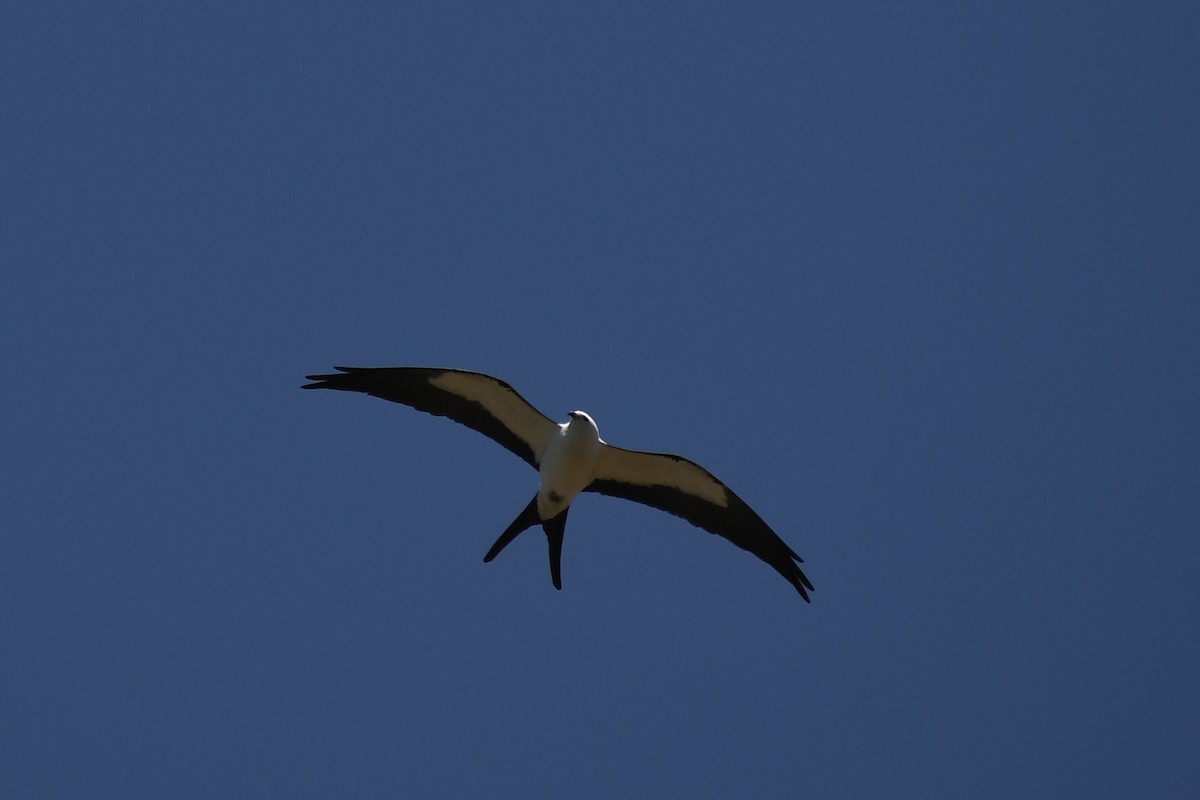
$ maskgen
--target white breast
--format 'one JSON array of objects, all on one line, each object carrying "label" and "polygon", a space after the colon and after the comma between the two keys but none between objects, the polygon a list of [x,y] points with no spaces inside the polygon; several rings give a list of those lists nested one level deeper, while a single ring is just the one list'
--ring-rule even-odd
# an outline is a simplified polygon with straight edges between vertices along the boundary
[{"label": "white breast", "polygon": [[580,412],[575,412],[567,423],[559,426],[559,430],[550,440],[540,460],[540,483],[538,495],[538,508],[540,519],[547,520],[556,516],[592,481],[594,467],[600,451],[601,444],[597,428],[591,418]]}]

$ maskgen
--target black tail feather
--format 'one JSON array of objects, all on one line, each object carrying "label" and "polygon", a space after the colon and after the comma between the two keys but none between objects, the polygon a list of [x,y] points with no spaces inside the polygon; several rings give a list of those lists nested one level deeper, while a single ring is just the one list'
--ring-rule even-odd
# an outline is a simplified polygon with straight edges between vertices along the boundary
[{"label": "black tail feather", "polygon": [[548,540],[551,575],[554,587],[558,590],[562,589],[561,576],[561,557],[568,507],[552,519],[542,522],[543,528]]},{"label": "black tail feather", "polygon": [[537,506],[537,495],[530,502],[514,520],[495,542],[484,557],[484,562],[490,562],[512,541],[521,533],[540,522]]}]

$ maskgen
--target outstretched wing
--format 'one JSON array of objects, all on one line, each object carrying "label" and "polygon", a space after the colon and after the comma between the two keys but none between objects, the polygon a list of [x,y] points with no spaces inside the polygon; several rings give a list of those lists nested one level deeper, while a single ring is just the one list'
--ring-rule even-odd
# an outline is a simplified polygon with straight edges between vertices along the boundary
[{"label": "outstretched wing", "polygon": [[628,450],[605,444],[602,448],[594,472],[594,481],[584,490],[629,500],[651,506],[675,515],[711,533],[722,536],[767,563],[791,583],[805,601],[809,601],[808,591],[814,588],[799,566],[802,560],[753,510],[723,483],[696,463],[679,456]]},{"label": "outstretched wing", "polygon": [[558,426],[526,401],[506,382],[484,374],[452,369],[408,367],[368,368],[338,366],[338,373],[306,376],[312,382],[301,387],[307,389],[329,389],[361,392],[439,416],[444,416],[484,434],[521,458],[536,469],[545,445]]}]

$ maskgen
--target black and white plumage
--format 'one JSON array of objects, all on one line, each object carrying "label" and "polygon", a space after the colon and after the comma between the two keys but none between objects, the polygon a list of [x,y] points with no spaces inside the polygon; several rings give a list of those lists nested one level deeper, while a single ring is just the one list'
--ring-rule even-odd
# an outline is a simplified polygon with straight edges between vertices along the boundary
[{"label": "black and white plumage", "polygon": [[561,548],[567,513],[574,498],[585,491],[623,498],[667,511],[754,554],[780,573],[807,602],[812,585],[799,566],[802,560],[738,495],[702,467],[680,456],[627,450],[604,443],[592,418],[582,411],[571,411],[567,423],[555,423],[524,400],[508,383],[484,374],[453,369],[406,367],[380,368],[336,367],[338,373],[310,375],[303,389],[328,389],[361,392],[451,419],[490,437],[539,471],[539,491],[483,558],[490,562],[516,535],[540,523],[548,537],[553,585],[561,590]]}]

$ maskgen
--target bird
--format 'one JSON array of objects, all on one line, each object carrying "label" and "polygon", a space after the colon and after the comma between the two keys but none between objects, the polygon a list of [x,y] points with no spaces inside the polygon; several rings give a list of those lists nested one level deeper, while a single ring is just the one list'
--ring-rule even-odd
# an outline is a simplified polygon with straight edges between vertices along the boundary
[{"label": "bird", "polygon": [[555,589],[561,590],[561,557],[567,515],[573,500],[584,491],[621,498],[666,511],[755,555],[786,579],[807,603],[813,586],[799,565],[804,561],[733,491],[704,468],[682,456],[617,448],[602,440],[593,417],[581,410],[570,411],[566,422],[558,424],[531,405],[506,382],[486,374],[451,368],[411,367],[336,367],[334,373],[308,375],[302,389],[326,389],[362,393],[450,419],[489,437],[539,471],[538,492],[488,550],[483,561],[490,562],[521,533],[540,524],[548,540],[551,579]]}]

